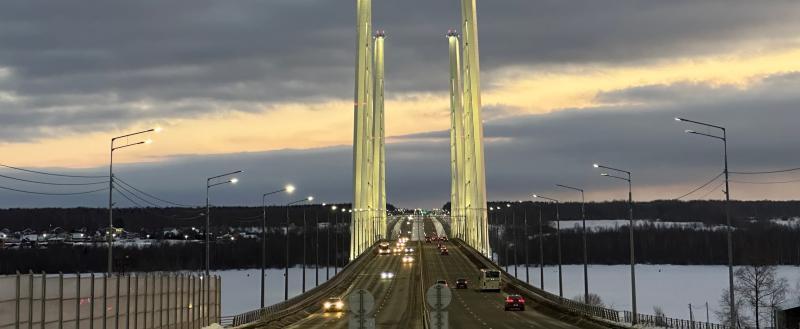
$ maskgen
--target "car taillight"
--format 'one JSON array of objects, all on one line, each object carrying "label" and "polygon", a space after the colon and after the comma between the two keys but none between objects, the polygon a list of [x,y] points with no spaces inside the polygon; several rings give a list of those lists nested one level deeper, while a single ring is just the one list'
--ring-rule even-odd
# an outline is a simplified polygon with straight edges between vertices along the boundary
[{"label": "car taillight", "polygon": [[520,298],[519,301],[521,303],[525,303],[525,300],[522,298]]},{"label": "car taillight", "polygon": [[513,301],[513,299],[511,298],[507,298],[506,301],[508,303],[512,303]]}]

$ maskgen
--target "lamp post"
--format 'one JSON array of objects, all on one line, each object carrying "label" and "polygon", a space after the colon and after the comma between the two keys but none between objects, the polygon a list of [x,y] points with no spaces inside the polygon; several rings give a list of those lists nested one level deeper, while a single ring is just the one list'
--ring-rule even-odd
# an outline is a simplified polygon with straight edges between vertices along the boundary
[{"label": "lamp post", "polygon": [[517,243],[518,245],[517,232],[516,234],[517,228],[515,214],[516,214],[515,209],[511,208],[511,203],[506,205],[512,212],[512,239],[513,243],[512,245],[513,249],[514,263],[514,276],[518,279],[518,252]]},{"label": "lamp post", "polygon": [[524,213],[523,215],[524,235],[525,261],[526,279],[526,283],[530,284],[529,261],[529,251],[528,244],[529,238],[528,229],[527,212],[527,208],[523,207]]},{"label": "lamp post", "polygon": [[209,239],[210,231],[210,215],[209,192],[212,187],[214,187],[226,184],[236,184],[238,181],[238,179],[234,177],[224,181],[218,182],[213,182],[219,179],[234,175],[243,172],[240,170],[207,178],[206,201],[206,223],[205,242],[206,256],[205,269],[206,277],[210,276],[210,237]]},{"label": "lamp post", "polygon": [[285,261],[284,284],[284,301],[288,300],[288,282],[289,274],[288,276],[290,258],[289,237],[290,222],[289,211],[290,207],[293,205],[313,200],[313,197],[309,196],[309,197],[286,204],[285,242]]},{"label": "lamp post", "polygon": [[587,303],[589,299],[588,276],[588,262],[587,239],[586,223],[585,206],[585,198],[583,189],[560,184],[557,184],[556,186],[577,191],[579,191],[581,195],[581,208],[582,230],[582,245],[583,249],[584,273],[584,303]]},{"label": "lamp post", "polygon": [[114,146],[117,140],[151,132],[159,132],[161,128],[154,128],[111,138],[110,146],[109,177],[109,192],[108,199],[109,221],[109,231],[107,235],[108,246],[107,273],[109,277],[113,271],[113,239],[114,235],[113,218],[113,186],[114,182],[113,167],[113,159],[114,151],[120,149],[139,145],[152,143],[152,140],[148,139],[144,141],[129,143],[119,146]]},{"label": "lamp post", "polygon": [[539,206],[539,216],[538,220],[539,236],[539,249],[540,271],[540,288],[545,291],[544,282],[544,255],[543,248],[544,244],[543,237],[542,211],[542,208],[543,207]]},{"label": "lamp post", "polygon": [[[331,235],[332,231],[336,226],[335,222],[337,206],[333,205],[330,209],[334,212],[334,221],[332,226],[330,212],[327,213],[327,221],[328,225],[327,234],[327,239],[326,243],[328,252],[327,251],[326,281],[330,279],[330,268],[332,264],[335,266],[335,259],[333,264],[331,261],[333,258],[331,254],[332,251],[331,246]],[[336,243],[334,240],[334,248],[336,248]],[[334,253],[335,256],[339,253]]]},{"label": "lamp post", "polygon": [[265,280],[266,272],[265,274],[266,262],[266,218],[267,220],[266,211],[266,198],[267,196],[279,193],[284,192],[291,194],[296,188],[292,185],[287,185],[282,189],[278,190],[267,193],[262,194],[262,235],[261,239],[262,244],[261,253],[261,296],[260,307],[263,308],[265,307],[265,299],[266,295],[265,286]]},{"label": "lamp post", "polygon": [[632,309],[632,324],[637,324],[638,320],[637,310],[636,295],[635,272],[635,258],[634,235],[633,203],[632,196],[632,185],[631,172],[624,170],[597,164],[593,164],[593,168],[600,168],[622,173],[627,175],[627,177],[618,176],[606,173],[601,173],[602,176],[625,181],[628,183],[629,191],[629,233],[630,255],[631,277],[631,287]]},{"label": "lamp post", "polygon": [[715,135],[697,132],[692,130],[684,130],[688,133],[717,139],[723,142],[724,165],[725,187],[726,202],[725,206],[727,230],[728,267],[729,281],[729,308],[731,313],[730,318],[730,326],[735,326],[736,312],[734,296],[733,277],[733,254],[732,233],[733,229],[730,214],[730,199],[729,176],[727,148],[727,129],[724,127],[707,123],[680,118],[679,117],[674,119],[679,122],[685,122],[721,130],[722,137]]},{"label": "lamp post", "polygon": [[562,253],[561,248],[560,229],[559,200],[535,194],[534,193],[533,198],[538,198],[550,201],[555,203],[557,228],[556,229],[557,248],[557,252],[559,280],[559,296],[563,299],[563,291],[562,268]]}]

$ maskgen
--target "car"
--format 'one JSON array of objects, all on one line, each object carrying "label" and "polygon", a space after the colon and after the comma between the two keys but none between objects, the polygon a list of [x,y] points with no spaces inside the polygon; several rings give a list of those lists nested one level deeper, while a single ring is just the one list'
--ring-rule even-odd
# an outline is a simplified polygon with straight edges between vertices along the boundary
[{"label": "car", "polygon": [[448,283],[447,281],[443,279],[440,279],[436,281],[435,284],[443,284],[444,286],[449,287]]},{"label": "car", "polygon": [[405,256],[402,258],[402,262],[405,263],[413,263],[414,260],[412,256]]},{"label": "car", "polygon": [[447,248],[444,248],[440,250],[440,255],[449,255],[449,252]]},{"label": "car", "polygon": [[414,251],[414,249],[410,247],[406,247],[405,249],[405,253],[408,254],[413,253]]},{"label": "car", "polygon": [[395,274],[391,272],[381,272],[380,276],[382,280],[383,279],[390,279],[394,278]]},{"label": "car", "polygon": [[335,297],[331,297],[326,300],[323,304],[323,311],[327,313],[328,312],[343,312],[344,310],[344,303],[341,298]]},{"label": "car", "polygon": [[525,307],[525,300],[522,296],[518,295],[510,295],[506,297],[505,302],[505,311],[514,310],[524,311]]},{"label": "car", "polygon": [[458,289],[467,289],[468,287],[468,283],[467,279],[463,278],[457,278],[455,282],[455,288]]}]

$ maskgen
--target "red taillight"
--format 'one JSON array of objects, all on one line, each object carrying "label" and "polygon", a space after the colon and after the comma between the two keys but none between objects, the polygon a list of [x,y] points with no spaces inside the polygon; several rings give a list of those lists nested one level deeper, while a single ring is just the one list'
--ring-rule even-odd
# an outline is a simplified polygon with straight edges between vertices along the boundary
[{"label": "red taillight", "polygon": [[520,298],[519,301],[521,303],[525,303],[525,302],[524,298]]},{"label": "red taillight", "polygon": [[507,298],[506,301],[508,303],[512,303],[513,301],[513,299],[511,298]]}]

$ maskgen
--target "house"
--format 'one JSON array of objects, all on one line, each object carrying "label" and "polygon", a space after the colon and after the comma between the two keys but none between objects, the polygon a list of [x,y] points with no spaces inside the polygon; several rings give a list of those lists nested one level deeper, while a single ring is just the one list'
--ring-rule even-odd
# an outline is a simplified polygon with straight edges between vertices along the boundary
[{"label": "house", "polygon": [[793,302],[789,302],[782,305],[775,311],[776,321],[776,328],[783,329],[800,329],[800,300],[796,300]]}]

